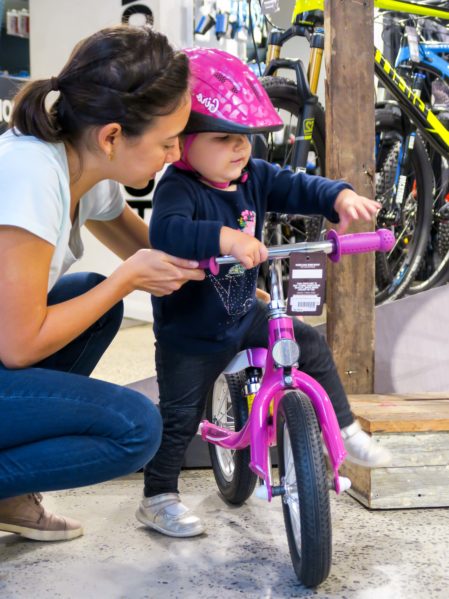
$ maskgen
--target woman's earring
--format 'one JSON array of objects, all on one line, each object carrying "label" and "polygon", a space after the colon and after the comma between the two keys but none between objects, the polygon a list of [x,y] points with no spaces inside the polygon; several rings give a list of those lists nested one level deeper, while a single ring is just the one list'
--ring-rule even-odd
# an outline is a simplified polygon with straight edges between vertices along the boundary
[{"label": "woman's earring", "polygon": [[114,149],[115,148],[111,148],[111,151],[108,156],[109,160],[109,161],[113,161],[115,156]]}]

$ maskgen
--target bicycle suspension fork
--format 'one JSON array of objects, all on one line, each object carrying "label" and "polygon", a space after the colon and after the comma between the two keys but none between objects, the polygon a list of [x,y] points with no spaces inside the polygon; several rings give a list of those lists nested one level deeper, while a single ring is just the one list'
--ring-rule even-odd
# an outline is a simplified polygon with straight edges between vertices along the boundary
[{"label": "bicycle suspension fork", "polygon": [[[296,25],[284,33],[277,31],[272,31],[269,36],[267,55],[267,67],[264,76],[276,76],[278,69],[287,69],[295,71],[298,91],[298,96],[302,101],[302,113],[297,123],[292,154],[292,166],[296,172],[306,172],[308,159],[312,138],[315,120],[316,107],[318,100],[316,94],[321,67],[322,58],[324,47],[324,30],[318,27],[310,37],[304,27]],[[281,46],[289,39],[296,36],[308,37],[311,50],[307,74],[305,72],[303,64],[300,60],[289,60],[280,58]]]},{"label": "bicycle suspension fork", "polygon": [[[416,128],[411,122],[407,122],[407,132],[400,146],[397,167],[395,175],[393,193],[389,202],[387,201],[379,214],[379,221],[388,226],[396,225],[400,224],[402,209],[407,189],[407,181],[411,168],[411,159],[416,137]],[[414,75],[413,91],[420,97],[424,84],[426,76],[419,72]],[[415,188],[408,189],[409,193],[415,193]],[[415,181],[412,185],[415,186]]]},{"label": "bicycle suspension fork", "polygon": [[309,96],[305,98],[303,109],[302,118],[298,119],[292,163],[296,166],[296,172],[306,172],[308,157],[312,140],[315,121],[316,107],[318,101],[317,92],[324,49],[324,30],[318,27],[310,38],[310,52],[307,76],[309,92]]},{"label": "bicycle suspension fork", "polygon": [[321,28],[317,28],[313,33],[310,39],[310,54],[307,75],[311,92],[315,95],[317,94],[319,79],[321,71],[322,60],[324,49],[324,30]]}]

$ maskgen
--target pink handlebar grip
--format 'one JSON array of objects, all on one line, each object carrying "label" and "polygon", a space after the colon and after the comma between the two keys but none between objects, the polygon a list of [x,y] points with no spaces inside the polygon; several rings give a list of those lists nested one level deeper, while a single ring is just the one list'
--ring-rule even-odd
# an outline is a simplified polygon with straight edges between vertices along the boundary
[{"label": "pink handlebar grip", "polygon": [[392,249],[395,243],[395,238],[393,233],[387,229],[380,229],[374,232],[349,234],[340,236],[333,229],[327,233],[326,238],[332,240],[335,245],[335,250],[328,256],[332,261],[337,262],[343,254],[350,254],[371,252],[375,251],[386,252]]},{"label": "pink handlebar grip", "polygon": [[210,259],[204,259],[199,261],[199,268],[204,269],[209,269],[210,271],[213,275],[217,275],[219,272],[220,268],[216,261],[215,257],[211,257]]}]

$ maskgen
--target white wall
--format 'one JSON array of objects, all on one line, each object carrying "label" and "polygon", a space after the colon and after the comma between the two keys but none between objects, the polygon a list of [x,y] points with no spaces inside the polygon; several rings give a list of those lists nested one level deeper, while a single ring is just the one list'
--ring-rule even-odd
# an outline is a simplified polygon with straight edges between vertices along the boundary
[{"label": "white wall", "polygon": [[[130,4],[123,8],[121,0],[30,0],[30,59],[32,79],[45,78],[57,75],[67,60],[73,48],[78,41],[102,28],[121,23],[122,13]],[[139,0],[138,4],[147,5],[154,13],[154,27],[165,34],[174,45],[179,48],[193,45],[193,6],[191,0]],[[98,242],[85,228],[82,235],[86,255],[70,270],[75,271],[91,271],[109,275],[119,263],[118,258]],[[142,292],[136,292],[125,298],[125,315],[135,319],[152,320],[150,296]]]},{"label": "white wall", "polygon": [[[31,25],[30,49],[31,75],[33,79],[56,75],[63,66],[75,44],[83,38],[104,27],[120,24],[124,9],[132,4],[122,7],[121,0],[29,0]],[[155,18],[154,27],[168,36],[169,40],[177,47],[184,47],[192,44],[193,12],[191,0],[140,0],[134,4],[146,5],[153,11]]]}]

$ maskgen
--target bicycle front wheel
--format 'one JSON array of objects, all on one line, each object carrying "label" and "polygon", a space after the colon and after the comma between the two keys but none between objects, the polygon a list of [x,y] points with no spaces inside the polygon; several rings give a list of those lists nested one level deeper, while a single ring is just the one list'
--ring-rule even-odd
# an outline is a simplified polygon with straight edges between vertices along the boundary
[{"label": "bicycle front wheel", "polygon": [[289,392],[282,399],[279,406],[277,426],[277,437],[280,485],[286,490],[283,496],[283,512],[291,558],[296,575],[303,584],[309,587],[317,586],[326,579],[330,571],[332,551],[331,524],[328,485],[320,432],[313,407],[308,397],[298,392]]},{"label": "bicycle front wheel", "polygon": [[[209,444],[209,450],[214,476],[220,492],[226,501],[235,505],[241,505],[253,492],[258,477],[249,469],[250,457],[250,451],[249,447],[239,450],[226,449],[214,444]],[[240,430],[248,419],[248,408],[246,400],[243,396],[242,391],[245,381],[245,376],[243,371],[242,373],[227,375],[221,374],[216,381],[207,401],[206,410],[206,418],[214,424],[235,431]]]}]

